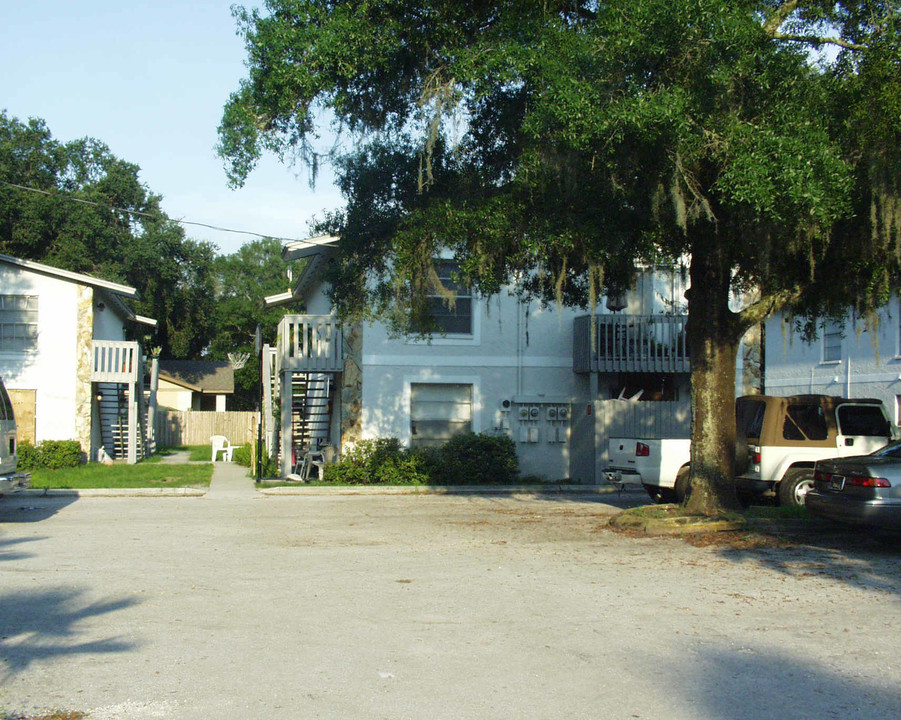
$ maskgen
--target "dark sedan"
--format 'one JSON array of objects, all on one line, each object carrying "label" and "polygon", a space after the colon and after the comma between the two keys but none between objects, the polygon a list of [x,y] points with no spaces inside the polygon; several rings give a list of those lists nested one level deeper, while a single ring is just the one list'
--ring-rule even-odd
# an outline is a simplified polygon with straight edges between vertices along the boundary
[{"label": "dark sedan", "polygon": [[814,486],[805,497],[806,507],[815,515],[847,523],[897,530],[901,530],[901,442],[894,442],[871,454],[818,461],[815,466]]}]

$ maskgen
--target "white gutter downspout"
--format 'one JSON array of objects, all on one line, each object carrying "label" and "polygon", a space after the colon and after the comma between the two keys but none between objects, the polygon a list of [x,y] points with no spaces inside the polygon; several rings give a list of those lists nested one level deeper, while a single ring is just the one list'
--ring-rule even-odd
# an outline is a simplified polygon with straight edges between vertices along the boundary
[{"label": "white gutter downspout", "polygon": [[849,398],[851,397],[851,361],[850,356],[847,360],[846,388],[846,397]]}]

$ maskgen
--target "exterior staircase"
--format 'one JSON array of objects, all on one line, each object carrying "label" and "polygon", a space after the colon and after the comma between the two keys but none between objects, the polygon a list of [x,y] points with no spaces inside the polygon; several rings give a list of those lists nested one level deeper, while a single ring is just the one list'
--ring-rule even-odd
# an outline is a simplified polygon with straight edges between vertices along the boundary
[{"label": "exterior staircase", "polygon": [[[128,459],[129,441],[129,386],[121,383],[99,382],[94,385],[101,429],[101,441],[106,454],[114,460]],[[138,430],[136,438],[136,454],[138,458],[145,457],[146,422],[146,406],[143,392],[138,388]]]},{"label": "exterior staircase", "polygon": [[296,372],[291,374],[291,418],[293,459],[295,463],[309,451],[318,449],[328,444],[330,439],[331,417],[335,384],[331,373],[310,373]]}]

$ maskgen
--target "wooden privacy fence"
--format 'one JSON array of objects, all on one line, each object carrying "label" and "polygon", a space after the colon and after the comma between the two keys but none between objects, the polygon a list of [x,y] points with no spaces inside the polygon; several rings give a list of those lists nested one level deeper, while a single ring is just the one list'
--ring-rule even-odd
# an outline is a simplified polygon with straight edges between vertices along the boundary
[{"label": "wooden privacy fence", "polygon": [[157,446],[204,445],[209,444],[211,435],[224,435],[235,446],[253,442],[257,432],[257,413],[232,411],[223,412],[189,411],[180,411],[160,409],[158,414],[156,442]]}]

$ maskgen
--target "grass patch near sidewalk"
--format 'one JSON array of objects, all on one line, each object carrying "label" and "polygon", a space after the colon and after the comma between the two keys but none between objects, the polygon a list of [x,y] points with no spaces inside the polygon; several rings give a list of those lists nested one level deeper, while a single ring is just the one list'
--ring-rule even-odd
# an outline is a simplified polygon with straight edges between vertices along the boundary
[{"label": "grass patch near sidewalk", "polygon": [[35,489],[103,489],[164,488],[207,488],[210,484],[213,468],[212,464],[198,465],[151,463],[142,462],[135,465],[118,464],[108,465],[93,463],[74,468],[66,468],[55,470],[36,470],[32,472],[31,487]]},{"label": "grass patch near sidewalk", "polygon": [[159,462],[164,458],[179,453],[184,452],[188,453],[187,462],[211,462],[211,445],[198,445],[186,446],[168,446],[158,448],[157,453],[143,462]]}]

